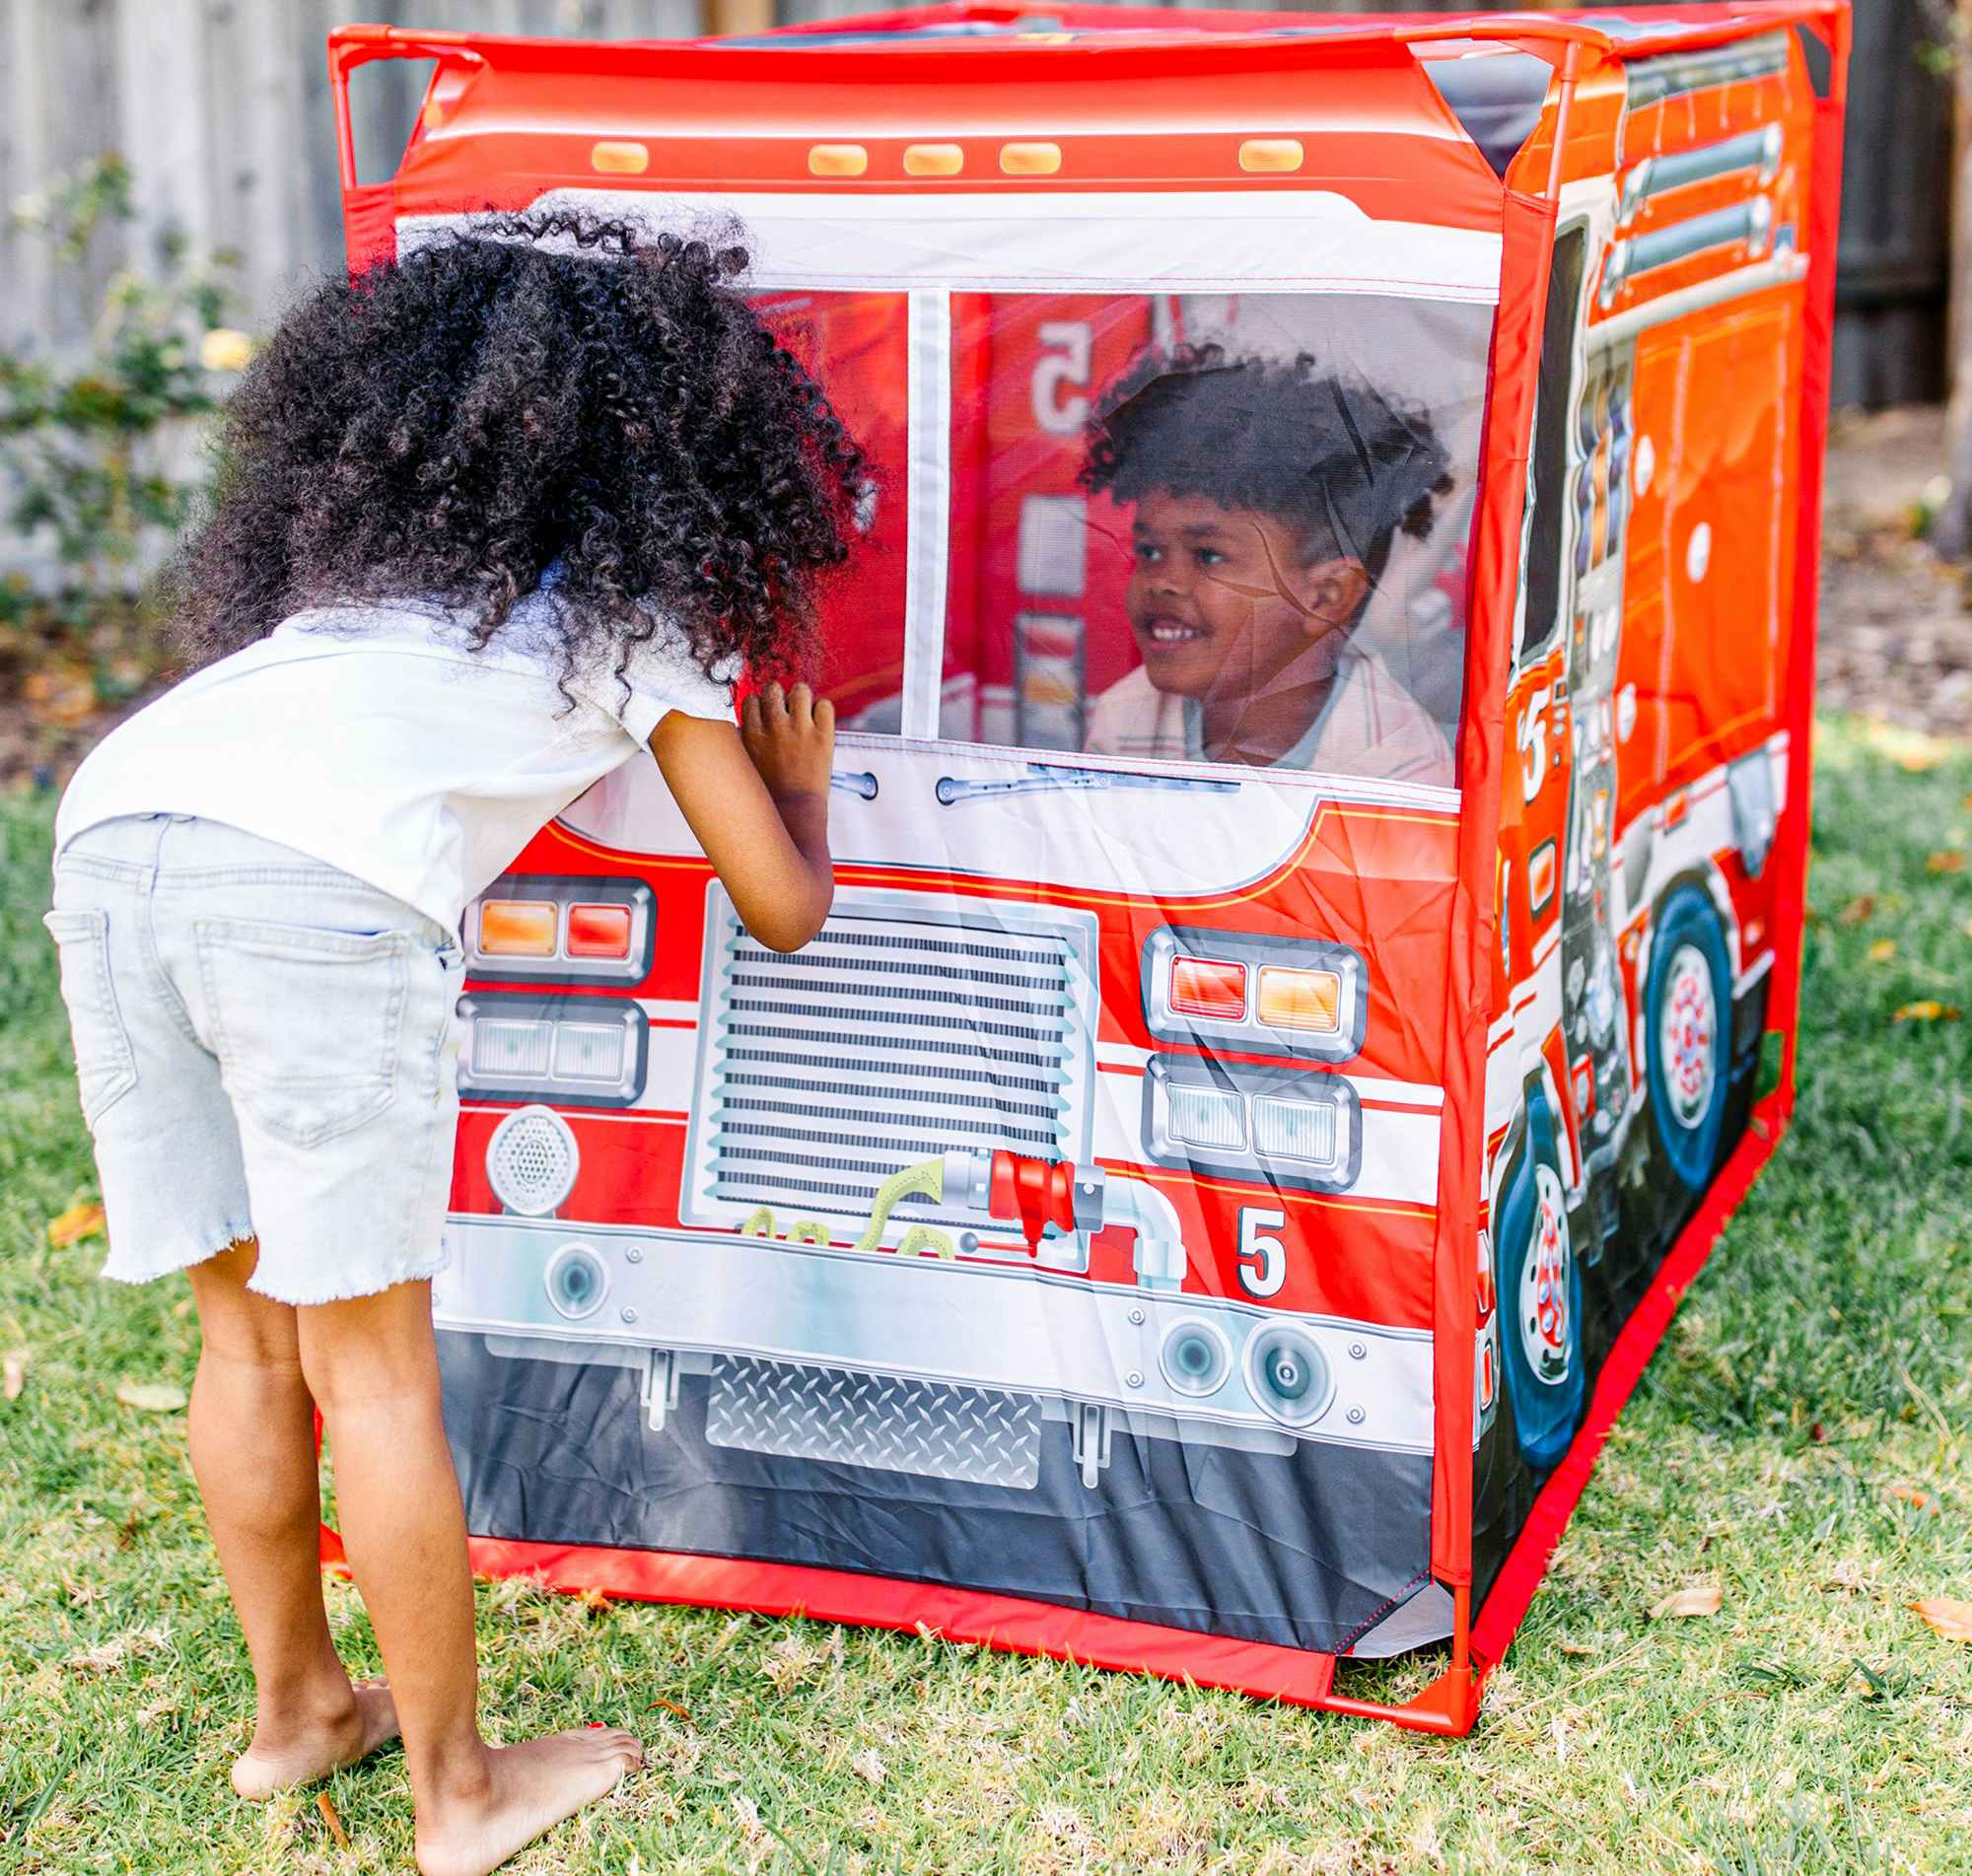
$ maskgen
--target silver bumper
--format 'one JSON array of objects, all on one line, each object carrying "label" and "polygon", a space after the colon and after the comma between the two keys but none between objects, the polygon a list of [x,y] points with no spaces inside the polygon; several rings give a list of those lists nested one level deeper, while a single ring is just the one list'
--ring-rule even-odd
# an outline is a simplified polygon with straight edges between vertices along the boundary
[{"label": "silver bumper", "polygon": [[[1429,1335],[1261,1309],[1227,1301],[1092,1282],[1031,1267],[909,1258],[737,1236],[470,1216],[451,1219],[452,1264],[433,1284],[438,1327],[487,1336],[498,1353],[647,1367],[646,1405],[660,1425],[684,1371],[709,1374],[713,1442],[944,1476],[1030,1486],[1041,1420],[1069,1420],[1090,1481],[1113,1429],[1287,1453],[1299,1439],[1423,1453],[1432,1449],[1432,1366]],[[996,1450],[984,1474],[936,1457],[984,1440]]]}]

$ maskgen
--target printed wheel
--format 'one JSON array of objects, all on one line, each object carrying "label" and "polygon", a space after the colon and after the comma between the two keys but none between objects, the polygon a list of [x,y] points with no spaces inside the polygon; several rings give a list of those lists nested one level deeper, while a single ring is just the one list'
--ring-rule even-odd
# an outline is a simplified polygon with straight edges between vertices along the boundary
[{"label": "printed wheel", "polygon": [[1720,922],[1703,890],[1686,884],[1665,899],[1656,924],[1645,1000],[1646,1069],[1653,1139],[1688,1195],[1704,1189],[1716,1168],[1728,1091],[1727,1053],[1731,1016],[1729,966]]},{"label": "printed wheel", "polygon": [[1529,1103],[1526,1144],[1502,1199],[1496,1243],[1498,1307],[1506,1392],[1519,1449],[1529,1465],[1544,1470],[1559,1462],[1582,1420],[1585,1386],[1582,1342],[1582,1285],[1569,1223],[1567,1201],[1553,1122],[1545,1100],[1536,1094]]}]

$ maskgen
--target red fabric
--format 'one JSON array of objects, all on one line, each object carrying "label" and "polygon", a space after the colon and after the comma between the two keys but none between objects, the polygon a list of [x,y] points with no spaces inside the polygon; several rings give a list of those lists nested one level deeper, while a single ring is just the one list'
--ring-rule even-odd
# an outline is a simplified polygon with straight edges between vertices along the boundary
[{"label": "red fabric", "polygon": [[1443,1054],[1444,1090],[1438,1182],[1439,1204],[1434,1252],[1435,1461],[1432,1519],[1432,1571],[1441,1581],[1460,1585],[1471,1581],[1473,1403],[1479,1189],[1484,1144],[1486,1049],[1496,934],[1496,882],[1506,669],[1516,599],[1529,440],[1557,206],[1532,195],[1512,191],[1505,196],[1502,297],[1495,327],[1489,403],[1475,532],[1465,676],[1466,716],[1459,748],[1461,803]]},{"label": "red fabric", "polygon": [[[1172,50],[1132,38],[1078,47],[1072,59],[1017,38],[982,44],[936,40],[919,47],[832,50],[825,62],[767,46],[711,41],[614,45],[600,64],[595,47],[577,41],[466,40],[484,58],[439,125],[414,137],[393,183],[399,215],[523,206],[563,183],[671,190],[813,187],[805,157],[815,124],[852,124],[871,142],[912,138],[934,120],[945,137],[979,148],[965,186],[1000,193],[1057,190],[1052,179],[1003,175],[988,151],[1001,137],[1028,135],[1037,117],[1070,138],[1100,132],[1076,175],[1079,185],[1130,192],[1172,188],[1249,190],[1257,184],[1229,162],[1227,122],[1289,127],[1305,148],[1304,172],[1374,217],[1405,219],[1427,202],[1434,224],[1478,229],[1498,228],[1500,182],[1407,49],[1387,38],[1244,39],[1218,34],[1186,45],[1183,86],[1172,87]],[[648,167],[633,176],[597,174],[590,155],[598,139],[643,143]],[[1117,100],[1158,88],[1162,122],[1134,130],[1118,118]]]},{"label": "red fabric", "polygon": [[394,258],[396,250],[396,198],[394,186],[389,182],[349,188],[344,193],[344,218],[347,264],[351,279],[357,278],[375,264]]},{"label": "red fabric", "polygon": [[825,1569],[638,1550],[617,1550],[474,1538],[470,1548],[474,1570],[497,1576],[534,1574],[555,1590],[596,1591],[613,1598],[713,1607],[936,1633],[945,1639],[1235,1690],[1297,1705],[1319,1706],[1331,1691],[1335,1659],[1327,1654],[1219,1637],[993,1594]]},{"label": "red fabric", "polygon": [[1717,1237],[1774,1148],[1779,1121],[1776,1101],[1762,1103],[1750,1129],[1675,1243],[1651,1287],[1618,1336],[1599,1374],[1585,1421],[1570,1449],[1539,1494],[1530,1514],[1486,1598],[1471,1633],[1471,1647],[1483,1670],[1502,1658],[1530,1603],[1568,1520],[1587,1485],[1608,1432],[1660,1341],[1684,1293],[1701,1269]]}]

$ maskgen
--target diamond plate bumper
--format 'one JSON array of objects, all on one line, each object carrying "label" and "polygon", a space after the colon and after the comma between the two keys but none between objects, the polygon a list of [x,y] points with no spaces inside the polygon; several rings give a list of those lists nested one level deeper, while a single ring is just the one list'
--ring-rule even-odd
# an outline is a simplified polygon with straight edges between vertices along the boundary
[{"label": "diamond plate bumper", "polygon": [[715,1445],[1030,1491],[1039,1482],[1041,1408],[1035,1396],[748,1358],[722,1357],[714,1361],[707,1403],[706,1438]]}]

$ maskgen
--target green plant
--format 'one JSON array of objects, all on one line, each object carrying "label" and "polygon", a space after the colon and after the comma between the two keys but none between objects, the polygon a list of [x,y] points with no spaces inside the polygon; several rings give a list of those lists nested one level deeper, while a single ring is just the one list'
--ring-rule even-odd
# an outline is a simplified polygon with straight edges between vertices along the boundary
[{"label": "green plant", "polygon": [[[13,482],[7,521],[19,533],[51,535],[65,583],[87,594],[126,589],[149,553],[181,524],[199,482],[174,470],[174,427],[217,408],[215,365],[244,362],[245,340],[222,323],[232,296],[218,270],[233,263],[224,253],[202,266],[191,264],[182,239],[169,234],[159,243],[159,269],[154,275],[126,267],[110,277],[87,352],[70,364],[0,349],[0,457]],[[60,263],[79,268],[106,224],[133,221],[130,171],[121,158],[109,153],[16,208],[15,225],[46,236]]]},{"label": "green plant", "polygon": [[[156,243],[154,267],[123,266],[109,277],[87,343],[72,357],[38,345],[0,352],[0,493],[15,570],[0,582],[0,692],[20,695],[33,722],[57,738],[144,688],[157,675],[163,652],[145,591],[146,578],[197,500],[206,476],[195,434],[250,352],[246,336],[223,323],[235,297],[224,279],[236,258],[226,251],[195,260],[181,238],[169,232]],[[110,226],[135,222],[129,166],[110,152],[15,205],[12,225],[46,242],[57,268],[79,275]],[[30,580],[18,567],[29,556],[52,560],[54,577]]]}]

